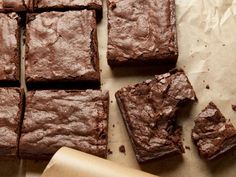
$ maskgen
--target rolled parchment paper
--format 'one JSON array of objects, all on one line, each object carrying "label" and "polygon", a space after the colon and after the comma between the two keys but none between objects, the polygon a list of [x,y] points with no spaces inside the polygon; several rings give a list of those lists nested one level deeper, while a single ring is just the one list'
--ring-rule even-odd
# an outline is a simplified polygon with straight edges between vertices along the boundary
[{"label": "rolled parchment paper", "polygon": [[53,157],[47,166],[43,173],[41,177],[157,177],[157,176],[137,170],[125,167],[108,160],[103,159],[92,155],[75,150],[68,148],[64,147],[57,151],[57,152]]}]

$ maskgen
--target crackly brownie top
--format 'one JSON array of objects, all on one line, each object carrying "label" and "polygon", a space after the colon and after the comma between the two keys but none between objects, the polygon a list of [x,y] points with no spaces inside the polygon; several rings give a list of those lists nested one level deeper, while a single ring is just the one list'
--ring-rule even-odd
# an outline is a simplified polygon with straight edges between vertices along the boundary
[{"label": "crackly brownie top", "polygon": [[196,144],[198,148],[200,155],[210,160],[230,149],[234,146],[236,146],[236,130],[232,124],[228,120],[227,122],[225,118],[215,104],[211,102],[197,117],[195,120],[195,124],[194,128],[192,132],[192,137]]},{"label": "crackly brownie top", "polygon": [[20,142],[20,152],[25,153],[32,154],[32,156],[43,155],[51,155],[62,146],[65,146],[73,148],[96,155],[106,157],[107,136],[108,110],[108,93],[106,92],[96,90],[78,91],[54,91],[45,90],[41,91],[32,91],[28,93],[26,101],[26,107],[25,116],[23,122],[22,134]]},{"label": "crackly brownie top", "polygon": [[0,11],[23,11],[27,9],[29,9],[33,7],[33,0],[0,0]]},{"label": "crackly brownie top", "polygon": [[129,59],[137,59],[154,58],[161,55],[176,54],[177,52],[176,25],[175,27],[176,20],[175,17],[175,4],[174,0],[115,0],[108,0],[108,26],[109,30],[108,47],[108,58],[111,59],[121,60],[121,61]]},{"label": "crackly brownie top", "polygon": [[172,121],[176,119],[176,111],[178,110],[180,103],[186,102],[188,100],[195,100],[196,98],[195,93],[187,77],[182,70],[176,70],[169,73],[158,75],[152,80],[148,80],[142,83],[133,86],[129,86],[118,91],[116,95],[120,101],[122,105],[123,115],[129,127],[132,139],[133,139],[138,154],[142,159],[142,156],[154,154],[156,152],[158,153],[160,149],[167,150],[171,145],[171,149],[179,144],[172,140],[178,133],[178,130],[176,134]]},{"label": "crackly brownie top", "polygon": [[[16,148],[17,144],[17,134],[20,118],[20,114],[21,108],[20,104],[21,104],[21,95],[19,90],[14,88],[0,88],[0,134],[2,135],[0,138],[0,148],[4,148],[2,147],[8,148]],[[15,149],[15,153],[16,153],[16,149]]]},{"label": "crackly brownie top", "polygon": [[34,4],[35,4],[34,6],[38,8],[56,8],[71,7],[84,6],[82,7],[89,6],[102,6],[102,1],[100,0],[59,0],[55,1],[49,0],[35,0]]},{"label": "crackly brownie top", "polygon": [[55,80],[98,80],[99,76],[98,65],[97,42],[96,29],[96,20],[93,11],[83,10],[81,11],[53,12],[49,12],[33,15],[29,15],[26,32],[26,77],[27,81],[35,81],[42,80],[40,81]]},{"label": "crackly brownie top", "polygon": [[18,23],[19,17],[16,13],[12,13],[6,14],[0,13],[0,25],[1,23],[0,30],[0,66],[1,64],[0,71],[0,80],[10,81],[19,80],[19,51],[19,42],[18,44],[19,36],[19,30]]}]

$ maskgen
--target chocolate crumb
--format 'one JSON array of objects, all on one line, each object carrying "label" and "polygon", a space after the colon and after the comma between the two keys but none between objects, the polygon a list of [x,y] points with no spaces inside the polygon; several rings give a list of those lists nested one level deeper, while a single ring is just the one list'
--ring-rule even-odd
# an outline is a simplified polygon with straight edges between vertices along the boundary
[{"label": "chocolate crumb", "polygon": [[115,124],[113,124],[112,126],[114,129],[115,125]]},{"label": "chocolate crumb", "polygon": [[111,103],[113,103],[113,100],[111,100]]},{"label": "chocolate crumb", "polygon": [[112,10],[116,8],[116,3],[115,2],[111,2],[111,8]]},{"label": "chocolate crumb", "polygon": [[207,45],[204,46],[207,47]]},{"label": "chocolate crumb", "polygon": [[236,105],[232,105],[233,112],[234,110],[236,113]]},{"label": "chocolate crumb", "polygon": [[208,85],[206,85],[206,89],[210,89],[210,86]]},{"label": "chocolate crumb", "polygon": [[226,46],[226,44],[222,44],[222,46]]},{"label": "chocolate crumb", "polygon": [[113,154],[113,153],[109,148],[107,154],[109,155]]},{"label": "chocolate crumb", "polygon": [[122,144],[119,148],[119,150],[120,152],[125,154],[126,152],[125,146],[123,145]]},{"label": "chocolate crumb", "polygon": [[185,149],[190,150],[190,147],[189,146],[185,146]]},{"label": "chocolate crumb", "polygon": [[205,83],[205,80],[203,80],[203,83]]}]

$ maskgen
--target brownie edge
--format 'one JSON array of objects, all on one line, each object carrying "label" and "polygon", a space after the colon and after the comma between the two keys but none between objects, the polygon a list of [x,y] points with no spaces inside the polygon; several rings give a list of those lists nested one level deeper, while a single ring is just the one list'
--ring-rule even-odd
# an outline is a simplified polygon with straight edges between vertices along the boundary
[{"label": "brownie edge", "polygon": [[[0,13],[0,21],[1,25],[0,30],[0,54],[1,52],[0,61],[1,66],[0,71],[0,82],[1,86],[9,86],[7,85],[15,86],[19,86],[20,82],[20,25],[19,27],[20,20],[20,16],[15,13]],[[5,36],[10,36],[8,37],[3,37]]]},{"label": "brownie edge", "polygon": [[15,88],[0,88],[0,101],[1,99],[0,108],[0,132],[2,136],[0,138],[0,156],[3,157],[16,157],[18,153],[18,141],[20,133],[21,120],[23,107],[23,103],[24,93],[23,89]]}]

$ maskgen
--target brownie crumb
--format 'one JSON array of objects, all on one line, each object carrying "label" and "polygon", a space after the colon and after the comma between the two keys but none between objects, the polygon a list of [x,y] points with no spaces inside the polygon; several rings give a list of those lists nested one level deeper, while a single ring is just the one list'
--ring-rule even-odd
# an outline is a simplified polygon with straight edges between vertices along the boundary
[{"label": "brownie crumb", "polygon": [[222,44],[222,46],[226,46],[226,44]]},{"label": "brownie crumb", "polygon": [[113,124],[112,127],[115,128],[115,124]]},{"label": "brownie crumb", "polygon": [[206,85],[206,89],[210,89],[210,86],[208,85]]},{"label": "brownie crumb", "polygon": [[111,4],[111,8],[113,11],[116,7],[116,4],[117,3],[113,2]]},{"label": "brownie crumb", "polygon": [[125,146],[123,145],[122,144],[119,148],[119,150],[120,152],[125,154],[126,152]]},{"label": "brownie crumb", "polygon": [[109,155],[113,154],[113,150],[112,152],[109,148],[107,154]]},{"label": "brownie crumb", "polygon": [[113,103],[113,100],[111,100],[111,103]]},{"label": "brownie crumb", "polygon": [[205,45],[205,48],[209,46]]},{"label": "brownie crumb", "polygon": [[190,147],[189,146],[185,146],[185,149],[190,150]]},{"label": "brownie crumb", "polygon": [[233,112],[234,110],[236,113],[236,105],[232,105]]}]

